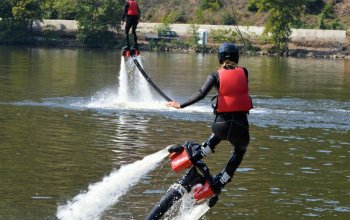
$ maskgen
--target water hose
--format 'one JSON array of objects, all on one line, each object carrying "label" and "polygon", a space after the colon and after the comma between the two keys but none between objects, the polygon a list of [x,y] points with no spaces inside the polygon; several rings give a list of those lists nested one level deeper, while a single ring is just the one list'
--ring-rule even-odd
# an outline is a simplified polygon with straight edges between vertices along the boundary
[{"label": "water hose", "polygon": [[164,93],[162,91],[149,77],[145,71],[143,69],[139,63],[136,57],[132,56],[134,62],[136,66],[139,70],[146,80],[158,93],[163,98],[167,101],[172,101],[172,99],[171,99]]}]

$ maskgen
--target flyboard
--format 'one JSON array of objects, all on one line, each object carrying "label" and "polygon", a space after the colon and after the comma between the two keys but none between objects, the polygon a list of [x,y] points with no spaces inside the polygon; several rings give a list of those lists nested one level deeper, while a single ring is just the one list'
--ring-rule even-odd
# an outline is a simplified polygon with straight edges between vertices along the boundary
[{"label": "flyboard", "polygon": [[148,83],[152,86],[152,88],[156,90],[160,96],[166,100],[167,101],[173,101],[164,93],[163,93],[161,89],[155,84],[144,70],[140,64],[137,59],[137,55],[138,57],[140,53],[136,48],[132,48],[124,47],[122,49],[122,56],[124,56],[126,58],[132,58],[134,63]]},{"label": "flyboard", "polygon": [[218,195],[215,194],[211,188],[212,182],[212,177],[207,166],[201,161],[193,161],[192,156],[200,145],[191,142],[187,142],[183,145],[171,145],[167,147],[169,154],[171,168],[174,172],[178,173],[187,169],[187,171],[183,178],[177,183],[172,185],[158,203],[154,207],[145,219],[148,220],[157,220],[162,218],[174,205],[182,200],[186,197],[190,196],[190,204],[186,211],[175,217],[174,219],[178,219],[185,220],[183,219],[193,220],[200,219],[209,209],[215,205],[218,200]]}]

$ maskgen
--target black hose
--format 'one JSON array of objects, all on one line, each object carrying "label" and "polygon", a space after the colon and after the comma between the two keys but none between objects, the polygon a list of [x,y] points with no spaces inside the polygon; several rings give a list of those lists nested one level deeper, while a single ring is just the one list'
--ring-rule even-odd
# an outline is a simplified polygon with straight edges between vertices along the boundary
[{"label": "black hose", "polygon": [[136,66],[147,81],[159,94],[160,95],[167,101],[172,101],[172,99],[171,99],[159,89],[155,83],[151,80],[147,74],[143,69],[136,58],[133,57],[133,60]]}]

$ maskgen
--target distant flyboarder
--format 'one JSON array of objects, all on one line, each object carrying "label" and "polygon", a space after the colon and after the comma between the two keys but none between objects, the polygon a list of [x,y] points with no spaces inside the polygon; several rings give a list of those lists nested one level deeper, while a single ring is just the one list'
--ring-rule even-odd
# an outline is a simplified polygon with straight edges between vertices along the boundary
[{"label": "distant flyboarder", "polygon": [[134,48],[137,50],[138,50],[137,38],[136,31],[137,25],[138,25],[141,13],[140,9],[137,2],[134,0],[128,0],[125,5],[124,8],[124,12],[122,18],[123,23],[126,19],[125,28],[125,33],[126,37],[127,49],[130,50],[129,34],[130,28],[132,29],[132,33],[134,38],[134,42],[133,47]]}]

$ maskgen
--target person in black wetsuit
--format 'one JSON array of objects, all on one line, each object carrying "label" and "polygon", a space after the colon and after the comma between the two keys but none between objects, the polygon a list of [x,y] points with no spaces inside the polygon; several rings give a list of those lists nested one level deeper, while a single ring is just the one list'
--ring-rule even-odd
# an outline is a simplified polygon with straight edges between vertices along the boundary
[{"label": "person in black wetsuit", "polygon": [[[213,105],[215,116],[214,122],[212,124],[212,135],[200,146],[195,148],[191,161],[199,161],[210,153],[214,152],[215,146],[219,144],[222,140],[226,140],[234,147],[234,151],[229,160],[225,168],[218,174],[212,177],[210,188],[216,195],[216,200],[213,202],[209,201],[209,206],[214,206],[218,198],[217,196],[225,185],[230,182],[236,170],[241,163],[250,141],[249,126],[247,115],[249,114],[249,110],[253,108],[252,101],[249,95],[248,86],[248,69],[237,66],[239,59],[239,51],[237,46],[232,43],[224,43],[219,47],[218,54],[219,62],[221,66],[218,70],[210,74],[200,89],[196,92],[182,104],[175,101],[166,102],[166,106],[181,109],[191,105],[206,97],[210,90],[215,87],[218,93]],[[203,182],[203,177],[199,174],[193,165],[179,181],[177,188],[170,188],[166,194],[148,215],[146,219],[159,219],[177,200],[181,198],[185,190],[189,192],[193,186],[199,182]]]},{"label": "person in black wetsuit", "polygon": [[129,32],[131,28],[134,39],[134,43],[133,47],[136,49],[138,49],[137,37],[136,33],[136,29],[140,19],[141,13],[140,9],[137,2],[133,0],[128,0],[125,5],[124,8],[124,12],[122,17],[122,21],[124,22],[126,18],[125,31],[127,47],[130,51],[130,49]]}]

